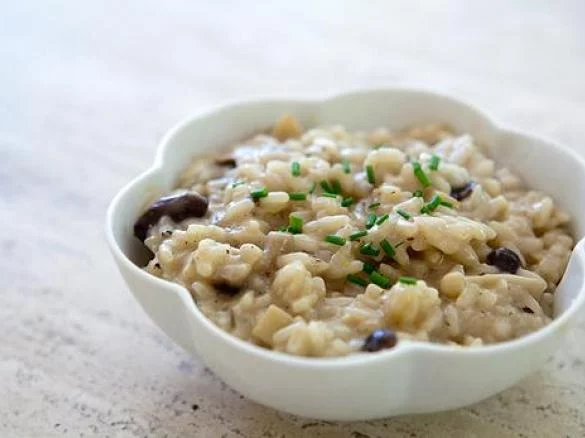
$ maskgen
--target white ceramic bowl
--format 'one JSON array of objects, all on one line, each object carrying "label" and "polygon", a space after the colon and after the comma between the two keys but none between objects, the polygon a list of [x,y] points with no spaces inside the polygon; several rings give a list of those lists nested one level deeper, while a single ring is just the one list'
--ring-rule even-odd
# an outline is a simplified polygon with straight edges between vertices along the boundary
[{"label": "white ceramic bowl", "polygon": [[368,129],[383,126],[395,129],[428,122],[446,122],[458,131],[470,133],[487,148],[489,155],[519,173],[531,187],[547,191],[574,219],[573,230],[578,239],[585,235],[585,161],[571,150],[552,142],[500,127],[476,109],[452,98],[423,91],[400,89],[386,89],[355,92],[321,100],[292,99],[251,101],[226,106],[189,117],[171,130],[162,140],[153,166],[121,190],[111,203],[107,216],[107,238],[115,260],[129,287],[144,309],[165,333],[186,350],[195,353],[219,376],[232,387],[251,399],[268,406],[302,416],[331,420],[361,420],[411,413],[422,413],[456,408],[479,401],[507,388],[542,365],[559,346],[585,302],[584,280],[585,244],[582,240],[575,248],[568,271],[556,294],[556,319],[543,329],[517,340],[478,348],[461,348],[428,343],[402,341],[394,349],[372,354],[362,354],[338,358],[302,358],[266,350],[238,339],[220,330],[200,312],[187,290],[180,286],[154,277],[139,268],[145,263],[143,246],[133,237],[133,223],[148,203],[173,188],[179,174],[197,154],[218,150],[270,126],[284,112],[292,113],[307,127],[325,124],[343,124],[350,128]]}]

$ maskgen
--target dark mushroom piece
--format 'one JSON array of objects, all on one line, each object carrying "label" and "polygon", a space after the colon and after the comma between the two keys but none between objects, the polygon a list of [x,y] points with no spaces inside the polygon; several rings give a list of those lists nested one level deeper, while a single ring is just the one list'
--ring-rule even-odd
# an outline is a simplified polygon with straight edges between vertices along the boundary
[{"label": "dark mushroom piece", "polygon": [[215,159],[215,163],[217,166],[221,166],[225,167],[234,168],[236,167],[237,163],[234,157],[230,154],[226,154],[219,156]]},{"label": "dark mushroom piece", "polygon": [[148,230],[153,226],[164,216],[168,216],[175,221],[178,222],[191,217],[203,217],[207,212],[208,206],[208,202],[206,198],[195,192],[188,192],[162,197],[150,206],[138,219],[134,225],[134,235],[143,243],[147,236]]},{"label": "dark mushroom piece", "polygon": [[240,287],[229,284],[229,283],[222,282],[220,283],[216,283],[212,285],[216,290],[218,292],[222,294],[230,296],[234,296],[239,293],[241,289]]},{"label": "dark mushroom piece", "polygon": [[450,196],[458,201],[461,201],[465,199],[471,195],[476,184],[474,181],[471,181],[461,187],[456,188],[452,188],[450,195]]},{"label": "dark mushroom piece", "polygon": [[496,267],[501,271],[507,272],[512,274],[516,274],[516,273],[521,266],[521,260],[519,256],[512,250],[508,248],[504,247],[500,247],[491,251],[488,255],[486,259],[487,264],[492,265]]},{"label": "dark mushroom piece", "polygon": [[393,331],[386,329],[376,329],[367,337],[362,347],[362,351],[369,352],[374,352],[379,351],[383,349],[388,349],[394,347],[397,343],[398,340],[396,335]]}]

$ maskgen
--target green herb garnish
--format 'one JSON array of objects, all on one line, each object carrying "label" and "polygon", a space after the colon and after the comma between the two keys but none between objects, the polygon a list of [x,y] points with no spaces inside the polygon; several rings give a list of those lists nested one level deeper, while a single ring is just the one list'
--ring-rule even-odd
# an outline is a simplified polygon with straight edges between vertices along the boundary
[{"label": "green herb garnish", "polygon": [[370,214],[369,214],[366,220],[365,225],[366,229],[370,229],[371,228],[375,225],[377,218],[378,217],[374,214],[372,213]]},{"label": "green herb garnish", "polygon": [[397,208],[396,211],[396,213],[403,217],[404,219],[408,220],[412,218],[412,215],[408,212],[400,208]]},{"label": "green herb garnish", "polygon": [[424,213],[429,214],[435,210],[440,204],[441,206],[442,199],[439,195],[435,194],[430,201],[421,208],[421,213]]},{"label": "green herb garnish", "polygon": [[422,168],[419,162],[418,161],[414,161],[413,163],[412,161],[413,170],[414,174],[424,188],[431,186],[431,182],[428,176],[424,170]]},{"label": "green herb garnish", "polygon": [[370,184],[374,185],[375,183],[375,175],[374,170],[372,165],[367,165],[366,168],[367,179]]},{"label": "green herb garnish", "polygon": [[355,284],[361,286],[365,287],[368,285],[368,281],[354,274],[348,274],[346,277],[347,281]]},{"label": "green herb garnish", "polygon": [[289,222],[288,231],[293,234],[298,234],[302,233],[303,221],[303,219],[299,217],[291,215],[289,218]]},{"label": "green herb garnish", "polygon": [[365,255],[374,256],[374,257],[379,255],[380,251],[380,250],[376,248],[371,244],[373,243],[366,243],[360,247],[360,252]]},{"label": "green herb garnish", "polygon": [[350,206],[354,203],[354,199],[350,197],[346,197],[348,198],[344,198],[341,203],[341,206],[345,207],[349,207]]},{"label": "green herb garnish", "polygon": [[346,241],[347,240],[339,236],[333,235],[327,235],[324,240],[329,243],[336,245],[341,246],[345,245]]},{"label": "green herb garnish", "polygon": [[327,181],[324,180],[320,182],[320,185],[324,192],[329,193],[335,193],[331,187],[329,185]]},{"label": "green herb garnish", "polygon": [[374,209],[380,206],[381,205],[380,202],[374,202],[376,203],[372,203],[368,208],[369,209]]},{"label": "green herb garnish", "polygon": [[393,258],[395,254],[395,249],[389,241],[385,239],[384,239],[380,242],[380,246],[385,253],[388,257]]},{"label": "green herb garnish", "polygon": [[332,183],[332,187],[333,193],[340,194],[342,193],[342,188],[340,182],[337,180],[333,180]]},{"label": "green herb garnish", "polygon": [[321,196],[331,198],[336,198],[339,196],[333,193],[331,193],[325,192],[321,194]]},{"label": "green herb garnish", "polygon": [[429,170],[434,171],[438,170],[439,165],[441,160],[439,156],[435,154],[434,153],[431,157],[429,164]]},{"label": "green herb garnish", "polygon": [[301,175],[301,169],[300,164],[298,161],[294,161],[291,165],[291,171],[292,175],[296,177]]},{"label": "green herb garnish", "polygon": [[391,281],[388,277],[382,274],[375,271],[373,271],[369,276],[369,281],[383,288],[387,288],[390,285]]},{"label": "green herb garnish", "polygon": [[289,193],[289,199],[292,201],[302,201],[306,200],[307,197],[307,193],[301,192],[292,192],[294,193]]},{"label": "green herb garnish", "polygon": [[376,224],[379,225],[380,225],[385,222],[389,218],[389,214],[384,214],[377,219]]},{"label": "green herb garnish", "polygon": [[372,264],[368,262],[363,262],[363,272],[370,274],[376,270],[375,266]]},{"label": "green herb garnish", "polygon": [[362,237],[366,236],[369,233],[365,230],[361,230],[354,233],[349,236],[349,240],[352,241],[358,240]]},{"label": "green herb garnish", "polygon": [[258,199],[263,198],[268,196],[268,191],[266,187],[263,187],[263,188],[251,191],[250,195],[253,199],[257,200]]},{"label": "green herb garnish", "polygon": [[308,193],[311,194],[313,194],[316,188],[316,184],[315,182],[311,182],[310,186],[309,187]]},{"label": "green herb garnish", "polygon": [[415,190],[417,191],[413,192],[413,197],[421,197],[422,199],[423,195],[423,191],[421,190]]},{"label": "green herb garnish", "polygon": [[416,285],[417,281],[417,279],[413,277],[406,276],[402,276],[397,280],[401,283],[409,285]]},{"label": "green herb garnish", "polygon": [[347,159],[343,159],[341,162],[344,173],[348,174],[351,173],[351,169],[349,161]]}]

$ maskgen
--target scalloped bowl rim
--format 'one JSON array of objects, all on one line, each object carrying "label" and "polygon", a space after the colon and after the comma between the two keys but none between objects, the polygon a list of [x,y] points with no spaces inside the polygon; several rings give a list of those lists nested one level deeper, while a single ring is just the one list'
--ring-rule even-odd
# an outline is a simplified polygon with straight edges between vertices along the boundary
[{"label": "scalloped bowl rim", "polygon": [[[245,105],[275,102],[290,102],[319,106],[341,98],[347,98],[355,95],[375,93],[414,93],[431,95],[457,103],[481,118],[493,132],[499,135],[512,134],[544,142],[575,160],[585,172],[585,160],[573,150],[547,137],[530,134],[517,129],[506,128],[497,123],[483,111],[463,100],[430,90],[404,87],[387,87],[383,88],[363,89],[314,97],[298,96],[289,98],[272,96],[233,101],[210,107],[204,108],[185,117],[173,126],[163,137],[159,143],[152,166],[124,186],[112,200],[107,211],[106,226],[106,237],[114,256],[130,271],[168,292],[177,294],[192,316],[200,320],[213,336],[220,337],[234,348],[259,356],[268,361],[282,362],[301,367],[332,368],[386,361],[415,351],[428,351],[437,354],[452,354],[466,356],[485,356],[536,343],[562,329],[585,303],[585,279],[581,279],[580,289],[568,308],[544,327],[536,331],[512,340],[476,347],[462,347],[422,341],[404,340],[392,349],[372,354],[355,354],[346,356],[326,358],[303,357],[266,349],[236,337],[216,326],[198,307],[188,290],[180,285],[151,275],[132,262],[121,249],[112,231],[118,208],[122,199],[150,179],[164,170],[166,156],[172,153],[172,141],[182,130],[203,117],[218,117],[222,111]],[[574,248],[571,257],[579,255],[585,259],[585,238],[581,238]]]}]

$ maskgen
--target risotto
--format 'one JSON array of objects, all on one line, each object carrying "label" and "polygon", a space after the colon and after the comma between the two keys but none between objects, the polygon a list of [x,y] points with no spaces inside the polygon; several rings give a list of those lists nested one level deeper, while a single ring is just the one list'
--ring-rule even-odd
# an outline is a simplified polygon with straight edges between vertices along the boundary
[{"label": "risotto", "polygon": [[176,190],[148,207],[135,224],[134,233],[154,254],[145,269],[151,274],[187,287],[201,311],[221,329],[262,347],[301,356],[337,356],[392,348],[399,341],[409,339],[473,347],[513,339],[544,327],[552,317],[553,293],[565,270],[574,242],[566,228],[570,218],[545,194],[527,189],[519,178],[487,157],[471,136],[437,124],[393,132],[383,128],[369,132],[350,131],[341,126],[321,127],[304,131],[297,120],[285,114],[268,134],[259,135],[235,145],[229,152],[195,159],[181,176]]}]

